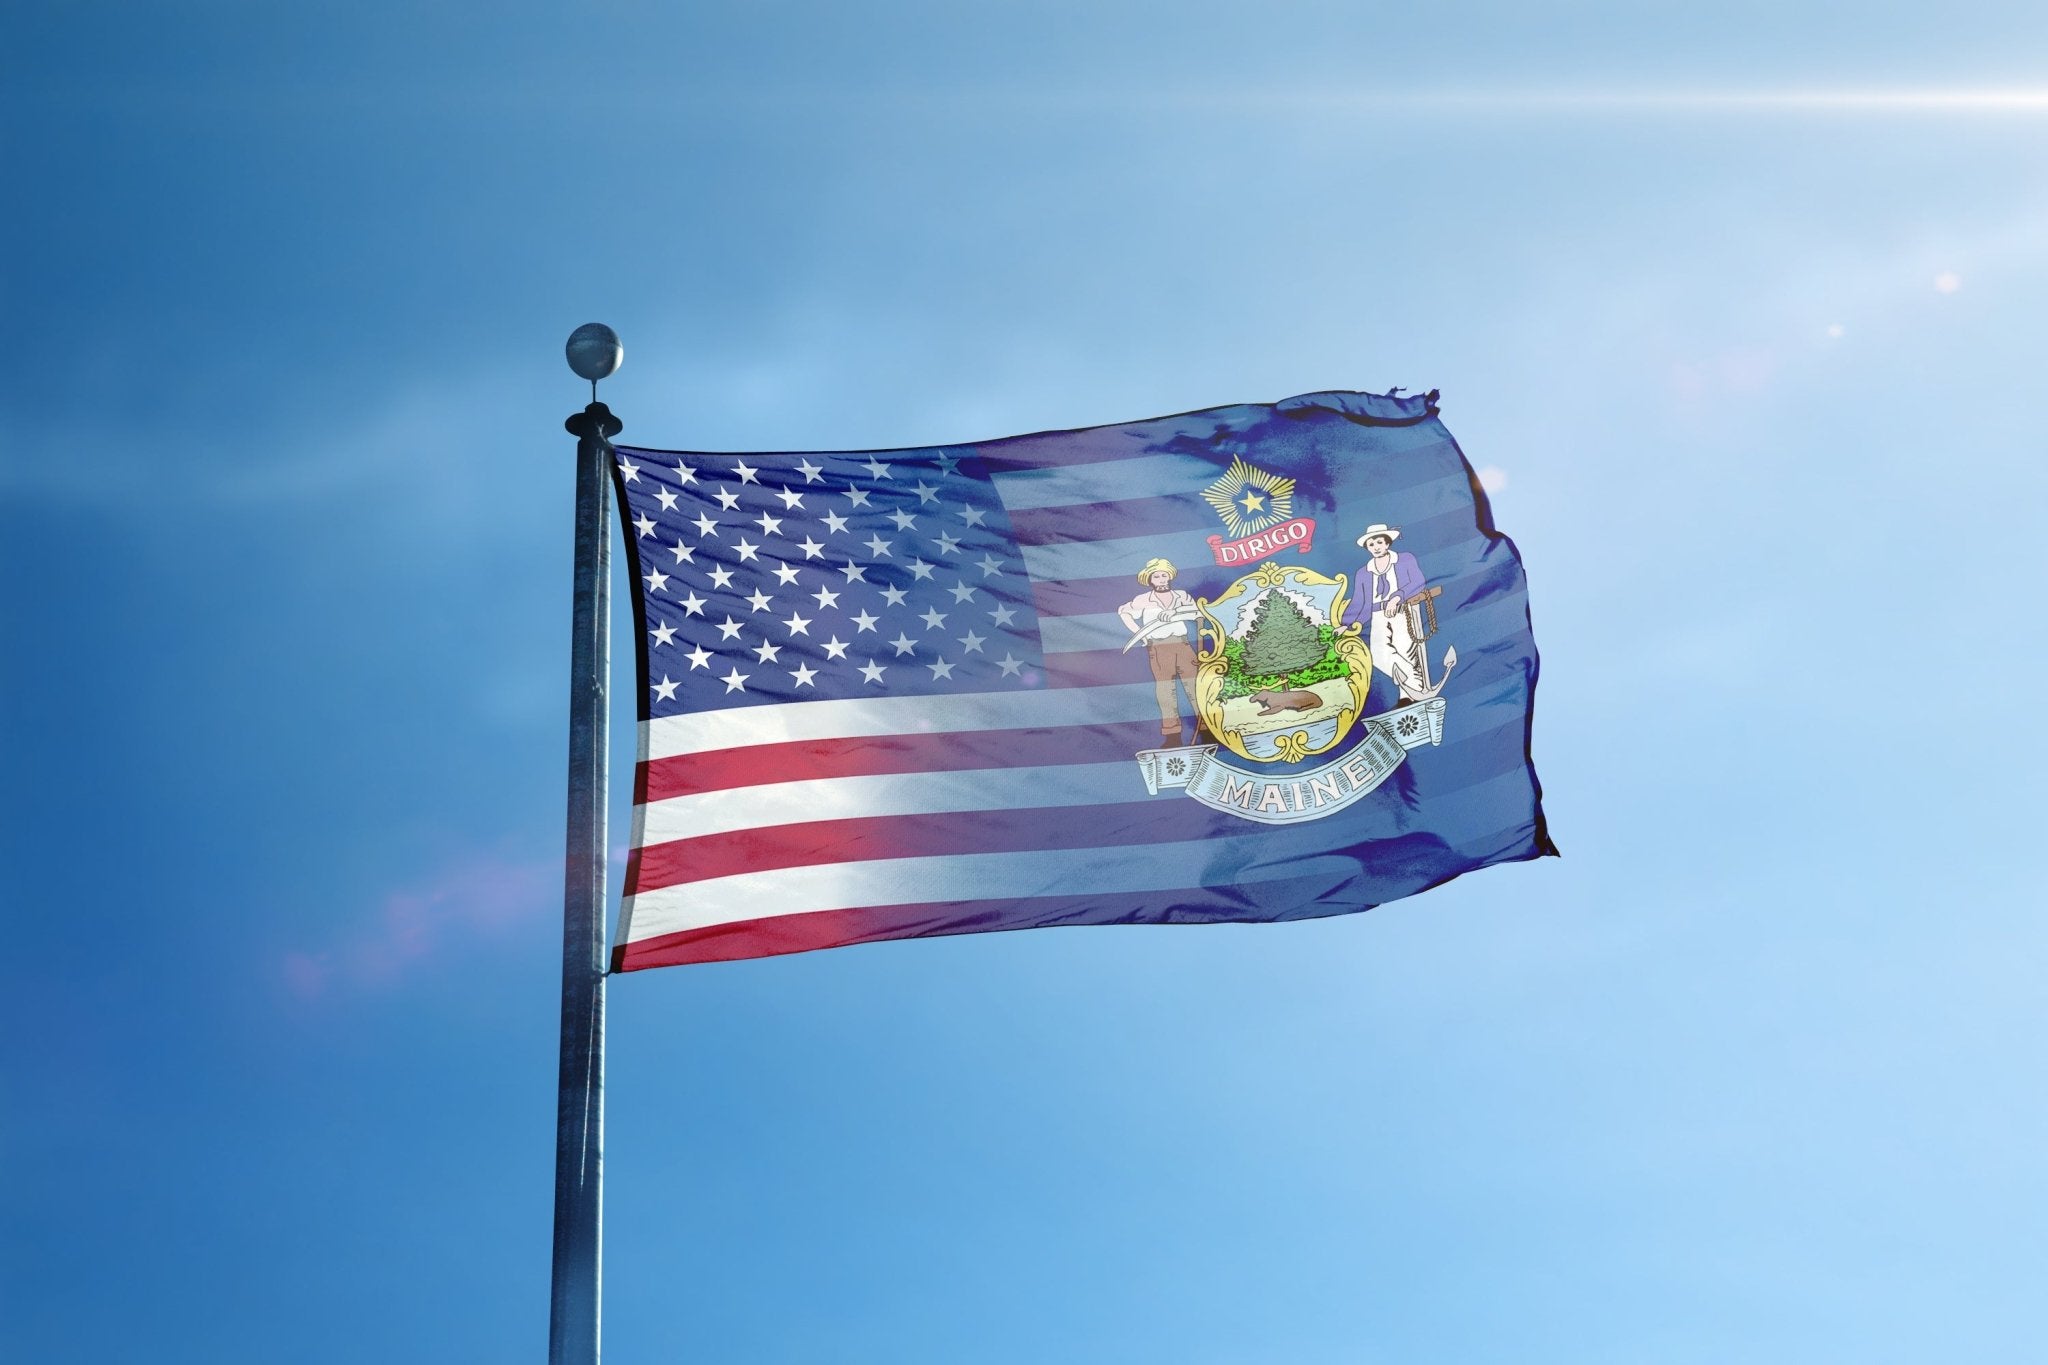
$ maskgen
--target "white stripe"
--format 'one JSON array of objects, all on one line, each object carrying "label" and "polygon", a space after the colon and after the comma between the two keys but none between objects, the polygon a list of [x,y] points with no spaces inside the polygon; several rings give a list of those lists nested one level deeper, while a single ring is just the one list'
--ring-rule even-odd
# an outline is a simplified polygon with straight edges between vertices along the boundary
[{"label": "white stripe", "polygon": [[1199,490],[1219,477],[1224,466],[1212,457],[1183,454],[1162,454],[1096,463],[993,474],[991,479],[1006,509],[1015,510],[1112,502]]},{"label": "white stripe", "polygon": [[1125,760],[1116,763],[871,775],[792,781],[701,793],[646,804],[636,837],[643,844],[793,823],[854,818],[1099,804],[1119,800],[1150,801],[1134,762]]},{"label": "white stripe", "polygon": [[[1221,845],[1243,840],[1213,840],[1090,849],[953,855],[825,864],[737,874],[643,892],[626,899],[626,943],[706,926],[818,911],[884,905],[1088,893],[1110,894],[1201,885],[1205,863]],[[1296,869],[1272,869],[1275,876],[1296,875]]]},{"label": "white stripe", "polygon": [[1151,682],[1083,688],[935,696],[910,695],[776,704],[676,715],[643,722],[646,758],[654,759],[769,743],[920,733],[955,733],[973,730],[1073,726],[1157,718],[1158,710]]},{"label": "white stripe", "polygon": [[1132,636],[1116,613],[1041,618],[1039,625],[1043,651],[1048,654],[1106,649],[1120,649]]}]

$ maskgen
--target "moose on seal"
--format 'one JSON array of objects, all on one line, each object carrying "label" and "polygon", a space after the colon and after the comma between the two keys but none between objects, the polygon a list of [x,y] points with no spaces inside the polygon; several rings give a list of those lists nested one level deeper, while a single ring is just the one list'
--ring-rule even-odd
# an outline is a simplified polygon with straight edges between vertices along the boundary
[{"label": "moose on seal", "polygon": [[1268,689],[1255,692],[1251,699],[1261,706],[1260,716],[1271,716],[1292,710],[1312,710],[1324,704],[1324,698],[1313,690],[1301,689],[1279,692]]}]

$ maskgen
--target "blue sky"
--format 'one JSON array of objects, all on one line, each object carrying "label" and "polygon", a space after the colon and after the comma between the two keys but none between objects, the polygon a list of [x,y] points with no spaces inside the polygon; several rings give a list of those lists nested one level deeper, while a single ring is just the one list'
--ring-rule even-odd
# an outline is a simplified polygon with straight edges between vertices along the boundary
[{"label": "blue sky", "polygon": [[[546,1338],[572,448],[559,423],[586,398],[560,358],[570,328],[605,319],[628,349],[604,396],[645,445],[774,451],[960,441],[1335,388],[1432,388],[1525,556],[1544,671],[1534,743],[1561,860],[1489,870],[1367,915],[1289,925],[1075,930],[889,944],[622,978],[611,991],[606,1353],[616,1361],[1892,1361],[2025,1359],[2042,1335],[2048,1204],[2037,840],[2047,739],[2030,683],[2048,659],[2037,592],[2042,317],[2048,313],[2048,19],[2033,5],[1361,6],[1063,5],[118,6],[23,2],[0,19],[8,184],[0,379],[8,953],[0,956],[0,1357],[45,1362],[538,1359]],[[614,830],[623,831],[631,724],[621,668]],[[2020,93],[1960,107],[1883,98],[1923,91]]]}]

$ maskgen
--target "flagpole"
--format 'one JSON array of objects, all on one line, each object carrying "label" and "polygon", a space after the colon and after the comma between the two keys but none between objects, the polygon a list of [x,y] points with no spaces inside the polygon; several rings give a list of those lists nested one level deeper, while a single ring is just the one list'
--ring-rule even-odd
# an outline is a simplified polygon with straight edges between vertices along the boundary
[{"label": "flagpole", "polygon": [[607,850],[610,497],[611,438],[623,426],[596,397],[596,382],[616,371],[622,355],[617,336],[602,324],[588,324],[571,335],[566,351],[572,371],[591,382],[592,402],[564,424],[578,438],[577,455],[562,993],[549,1365],[598,1365],[601,1311],[603,1080]]}]

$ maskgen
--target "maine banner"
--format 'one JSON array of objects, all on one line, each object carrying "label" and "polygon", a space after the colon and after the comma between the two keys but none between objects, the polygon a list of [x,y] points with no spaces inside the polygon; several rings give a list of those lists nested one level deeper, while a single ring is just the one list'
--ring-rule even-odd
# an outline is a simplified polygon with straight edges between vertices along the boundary
[{"label": "maine banner", "polygon": [[1487,865],[1552,854],[1529,750],[1537,661],[1520,561],[1429,395],[1328,392],[1120,425],[939,447],[847,453],[725,454],[618,447],[615,472],[635,588],[640,736],[632,845],[615,970],[771,955],[883,939],[1068,925],[1290,920],[1364,910]]}]

